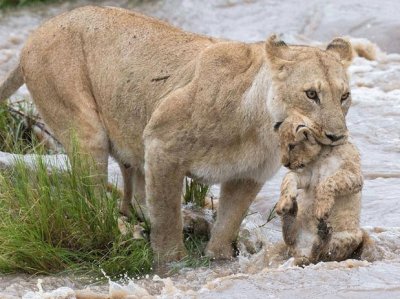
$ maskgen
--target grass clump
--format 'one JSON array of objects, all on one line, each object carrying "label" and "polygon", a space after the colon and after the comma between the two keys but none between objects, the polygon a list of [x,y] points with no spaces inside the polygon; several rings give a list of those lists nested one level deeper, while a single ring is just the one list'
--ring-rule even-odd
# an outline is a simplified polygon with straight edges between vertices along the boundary
[{"label": "grass clump", "polygon": [[0,0],[0,8],[16,6],[23,6],[37,3],[48,2],[60,2],[60,0]]},{"label": "grass clump", "polygon": [[[33,171],[21,162],[17,162],[15,168],[0,174],[0,271],[4,273],[19,272],[48,274],[68,270],[73,270],[84,274],[101,275],[101,269],[111,277],[115,277],[123,274],[134,275],[150,272],[152,261],[152,255],[149,243],[145,240],[132,240],[131,236],[122,236],[118,229],[117,192],[107,192],[105,187],[96,190],[93,177],[84,171],[85,167],[72,167],[63,172],[54,168],[48,169],[39,156]],[[83,163],[77,159],[71,163]]]},{"label": "grass clump", "polygon": [[[96,178],[90,175],[87,164],[79,154],[75,154],[67,170],[47,166],[42,157],[38,155],[33,169],[20,161],[16,161],[15,166],[0,173],[0,272],[5,273],[23,272],[33,274],[52,274],[66,271],[87,276],[102,277],[104,273],[113,278],[142,275],[151,272],[153,257],[149,241],[145,239],[133,239],[131,235],[122,235],[118,227],[119,212],[117,206],[117,200],[120,195],[114,188],[108,193],[106,187],[95,185]],[[202,255],[206,241],[205,237],[187,234],[184,241],[190,255],[176,264],[175,268],[209,266],[210,260]],[[139,223],[135,220],[131,220],[131,226]]]},{"label": "grass clump", "polygon": [[184,268],[190,268],[209,267],[211,264],[211,259],[203,254],[205,248],[208,240],[207,236],[199,236],[191,234],[185,233],[184,238],[184,243],[187,250],[189,254],[181,260],[172,264],[171,263],[171,268],[169,272],[170,275],[176,273],[180,270]]},{"label": "grass clump", "polygon": [[[150,272],[153,261],[153,257],[150,244],[147,239],[133,239],[131,235],[122,235],[118,225],[119,212],[116,204],[120,194],[115,188],[108,192],[106,186],[95,185],[98,180],[89,171],[91,164],[80,155],[76,146],[72,160],[67,163],[67,169],[46,165],[44,158],[38,155],[33,166],[28,166],[21,161],[16,161],[14,168],[0,171],[0,273],[54,274],[66,271],[91,277],[103,277],[103,272],[112,278],[142,275]],[[0,151],[24,154],[39,154],[51,152],[37,137],[32,127],[40,125],[34,114],[33,106],[21,101],[18,107],[4,105],[0,105]],[[207,266],[211,263],[202,253],[207,240],[201,236],[186,233],[184,241],[190,255],[177,264],[177,268]],[[192,202],[199,207],[203,207],[209,187],[186,179],[185,203]],[[147,223],[143,226],[148,236],[150,227]],[[132,226],[140,223],[134,219],[128,223]]]},{"label": "grass clump", "polygon": [[193,203],[196,206],[202,208],[206,205],[205,204],[206,197],[210,189],[211,188],[207,185],[202,184],[193,179],[189,179],[185,176],[185,191],[183,195],[183,199],[185,204]]}]

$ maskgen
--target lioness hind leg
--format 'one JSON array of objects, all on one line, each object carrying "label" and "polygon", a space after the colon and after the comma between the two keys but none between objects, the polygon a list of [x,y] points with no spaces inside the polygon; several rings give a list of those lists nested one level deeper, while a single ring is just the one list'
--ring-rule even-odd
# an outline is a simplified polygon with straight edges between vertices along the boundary
[{"label": "lioness hind leg", "polygon": [[[100,130],[96,132],[86,127],[84,123],[77,120],[75,120],[72,129],[58,133],[56,130],[55,133],[65,148],[73,169],[77,170],[78,175],[80,174],[84,174],[88,171],[93,182],[98,187],[105,187],[107,182],[109,149],[107,136],[105,132]],[[96,193],[101,192],[100,189],[96,188]]]},{"label": "lioness hind leg", "polygon": [[121,214],[129,218],[132,217],[132,207],[137,215],[142,221],[148,218],[148,214],[146,205],[145,186],[145,178],[143,173],[141,170],[134,167],[129,164],[118,161],[121,171],[123,179],[124,187],[124,193],[120,203],[119,210]]},{"label": "lioness hind leg", "polygon": [[[46,110],[48,109],[42,106],[39,110],[45,122],[49,126],[56,137],[64,147],[70,160],[71,167],[76,170],[78,174],[83,174],[88,171],[95,185],[104,187],[107,181],[109,149],[108,137],[97,114],[93,111],[89,111],[78,113],[65,107],[55,116],[49,114],[55,112]],[[97,187],[96,192],[101,192]]]},{"label": "lioness hind leg", "polygon": [[[86,115],[77,115],[77,113],[65,107],[56,115],[48,115],[54,111],[49,111],[44,106],[39,108],[41,115],[56,137],[64,147],[69,158],[71,167],[76,170],[78,175],[89,172],[93,182],[97,186],[105,187],[107,180],[109,148],[108,137],[97,115],[88,111]],[[96,192],[100,192],[100,189],[96,188]]]},{"label": "lioness hind leg", "polygon": [[145,182],[145,177],[143,173],[140,169],[135,169],[133,173],[133,196],[131,200],[134,209],[137,214],[142,220],[147,219],[149,218],[148,211],[146,203]]},{"label": "lioness hind leg", "polygon": [[131,213],[132,206],[131,202],[133,194],[133,171],[134,171],[132,166],[118,161],[118,163],[120,167],[123,179],[124,189],[123,197],[120,202],[119,208],[119,212],[123,215],[129,218],[133,217],[132,216],[132,211]]},{"label": "lioness hind leg", "polygon": [[[109,150],[109,139],[99,115],[99,110],[91,89],[91,83],[88,76],[82,49],[79,45],[81,37],[77,35],[72,35],[65,30],[56,34],[51,34],[53,40],[48,43],[41,43],[34,39],[28,42],[21,55],[21,66],[23,70],[25,82],[33,98],[36,107],[47,125],[65,148],[73,166],[77,169],[88,166],[93,179],[98,183],[104,184],[107,180],[107,169]],[[82,163],[85,159],[87,163]]]},{"label": "lioness hind leg", "polygon": [[223,183],[221,187],[221,194],[217,214],[217,218],[211,233],[211,238],[206,249],[206,254],[211,257],[217,259],[231,259],[234,253],[232,245],[236,238],[242,221],[250,205],[263,185],[252,180],[236,180]]}]

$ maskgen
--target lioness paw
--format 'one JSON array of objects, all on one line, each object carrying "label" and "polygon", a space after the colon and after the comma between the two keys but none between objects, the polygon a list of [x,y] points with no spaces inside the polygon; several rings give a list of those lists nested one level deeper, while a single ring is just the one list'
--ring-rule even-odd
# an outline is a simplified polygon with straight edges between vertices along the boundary
[{"label": "lioness paw", "polygon": [[205,251],[205,255],[211,259],[220,260],[232,259],[234,256],[234,250],[231,244],[224,245],[220,244],[208,244],[208,245]]}]

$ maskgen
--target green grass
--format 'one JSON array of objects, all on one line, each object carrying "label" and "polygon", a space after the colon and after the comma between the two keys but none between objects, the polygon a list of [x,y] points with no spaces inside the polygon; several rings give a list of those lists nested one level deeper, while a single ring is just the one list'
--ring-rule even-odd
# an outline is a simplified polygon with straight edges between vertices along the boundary
[{"label": "green grass", "polygon": [[0,8],[16,6],[23,6],[37,3],[46,2],[59,2],[62,0],[0,0]]},{"label": "green grass", "polygon": [[185,234],[184,239],[185,246],[188,251],[188,255],[181,260],[173,264],[170,271],[170,274],[174,274],[183,268],[188,268],[209,267],[211,264],[211,260],[209,257],[202,255],[208,240],[205,236],[198,236],[190,234]]},{"label": "green grass", "polygon": [[184,202],[185,204],[192,203],[196,206],[201,208],[205,206],[205,200],[210,188],[206,185],[200,183],[195,180],[191,179],[188,179],[186,176],[185,181],[185,191],[183,195]]},{"label": "green grass", "polygon": [[[119,193],[115,190],[108,192],[106,187],[95,185],[96,178],[90,175],[90,165],[79,152],[77,145],[67,171],[47,166],[39,154],[33,169],[27,167],[22,161],[17,161],[14,168],[0,172],[0,273],[55,274],[65,272],[92,277],[103,277],[103,272],[113,279],[124,275],[133,276],[141,275],[151,272],[153,258],[150,243],[145,239],[133,240],[130,235],[123,236],[117,227],[119,214],[117,204]],[[0,106],[0,150],[24,154],[29,153],[42,153],[47,151],[32,132],[32,122],[36,119],[30,106],[22,103],[20,107]],[[185,267],[209,266],[210,262],[202,253],[207,240],[203,237],[185,234],[185,243],[190,255],[174,265],[172,271]],[[192,201],[197,205],[204,206],[204,200],[209,188],[193,181],[186,182],[188,188],[184,196],[188,201]],[[148,236],[150,228],[148,224],[142,224]],[[130,220],[132,225],[137,224],[137,219]]]},{"label": "green grass", "polygon": [[258,227],[263,227],[274,219],[277,218],[276,209],[276,205],[278,204],[275,204],[269,211],[267,219],[267,221],[263,224]]},{"label": "green grass", "polygon": [[[105,271],[109,276],[114,277],[122,274],[135,275],[149,272],[152,264],[152,255],[149,243],[145,240],[133,240],[128,236],[122,236],[118,229],[117,192],[108,193],[104,187],[100,188],[101,192],[95,192],[95,185],[91,176],[84,172],[85,167],[73,167],[64,173],[54,168],[48,170],[40,156],[36,163],[36,169],[30,170],[21,162],[17,162],[16,167],[0,175],[0,271],[4,273],[19,272],[48,274],[68,270],[97,276],[101,276],[101,269]],[[75,163],[83,163],[76,158]]]},{"label": "green grass", "polygon": [[[5,273],[23,272],[33,274],[49,274],[67,271],[87,276],[100,277],[103,271],[112,278],[124,275],[135,276],[151,272],[153,258],[149,240],[134,240],[129,236],[122,236],[118,228],[118,217],[117,200],[119,193],[115,191],[110,193],[103,186],[100,193],[95,191],[95,185],[91,176],[85,172],[80,159],[73,159],[73,163],[79,163],[80,167],[72,167],[66,173],[54,168],[48,169],[39,155],[34,171],[21,162],[17,162],[14,169],[4,172],[0,176],[0,272]],[[207,240],[203,237],[190,235],[186,235],[184,240],[190,255],[174,265],[172,271],[185,267],[209,266],[210,260],[202,255]]]}]

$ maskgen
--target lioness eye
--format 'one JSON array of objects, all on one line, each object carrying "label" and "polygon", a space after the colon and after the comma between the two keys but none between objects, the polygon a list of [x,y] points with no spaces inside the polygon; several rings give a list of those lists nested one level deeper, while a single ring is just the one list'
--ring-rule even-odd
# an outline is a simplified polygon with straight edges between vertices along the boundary
[{"label": "lioness eye", "polygon": [[305,91],[307,97],[312,100],[316,102],[317,103],[321,102],[320,101],[318,97],[318,95],[316,91],[314,90],[309,90]]},{"label": "lioness eye", "polygon": [[289,146],[288,146],[290,151],[294,149],[296,145],[297,144],[289,144]]},{"label": "lioness eye", "polygon": [[350,93],[348,92],[344,94],[343,94],[341,98],[341,100],[342,104],[345,100],[347,100],[350,95]]}]

